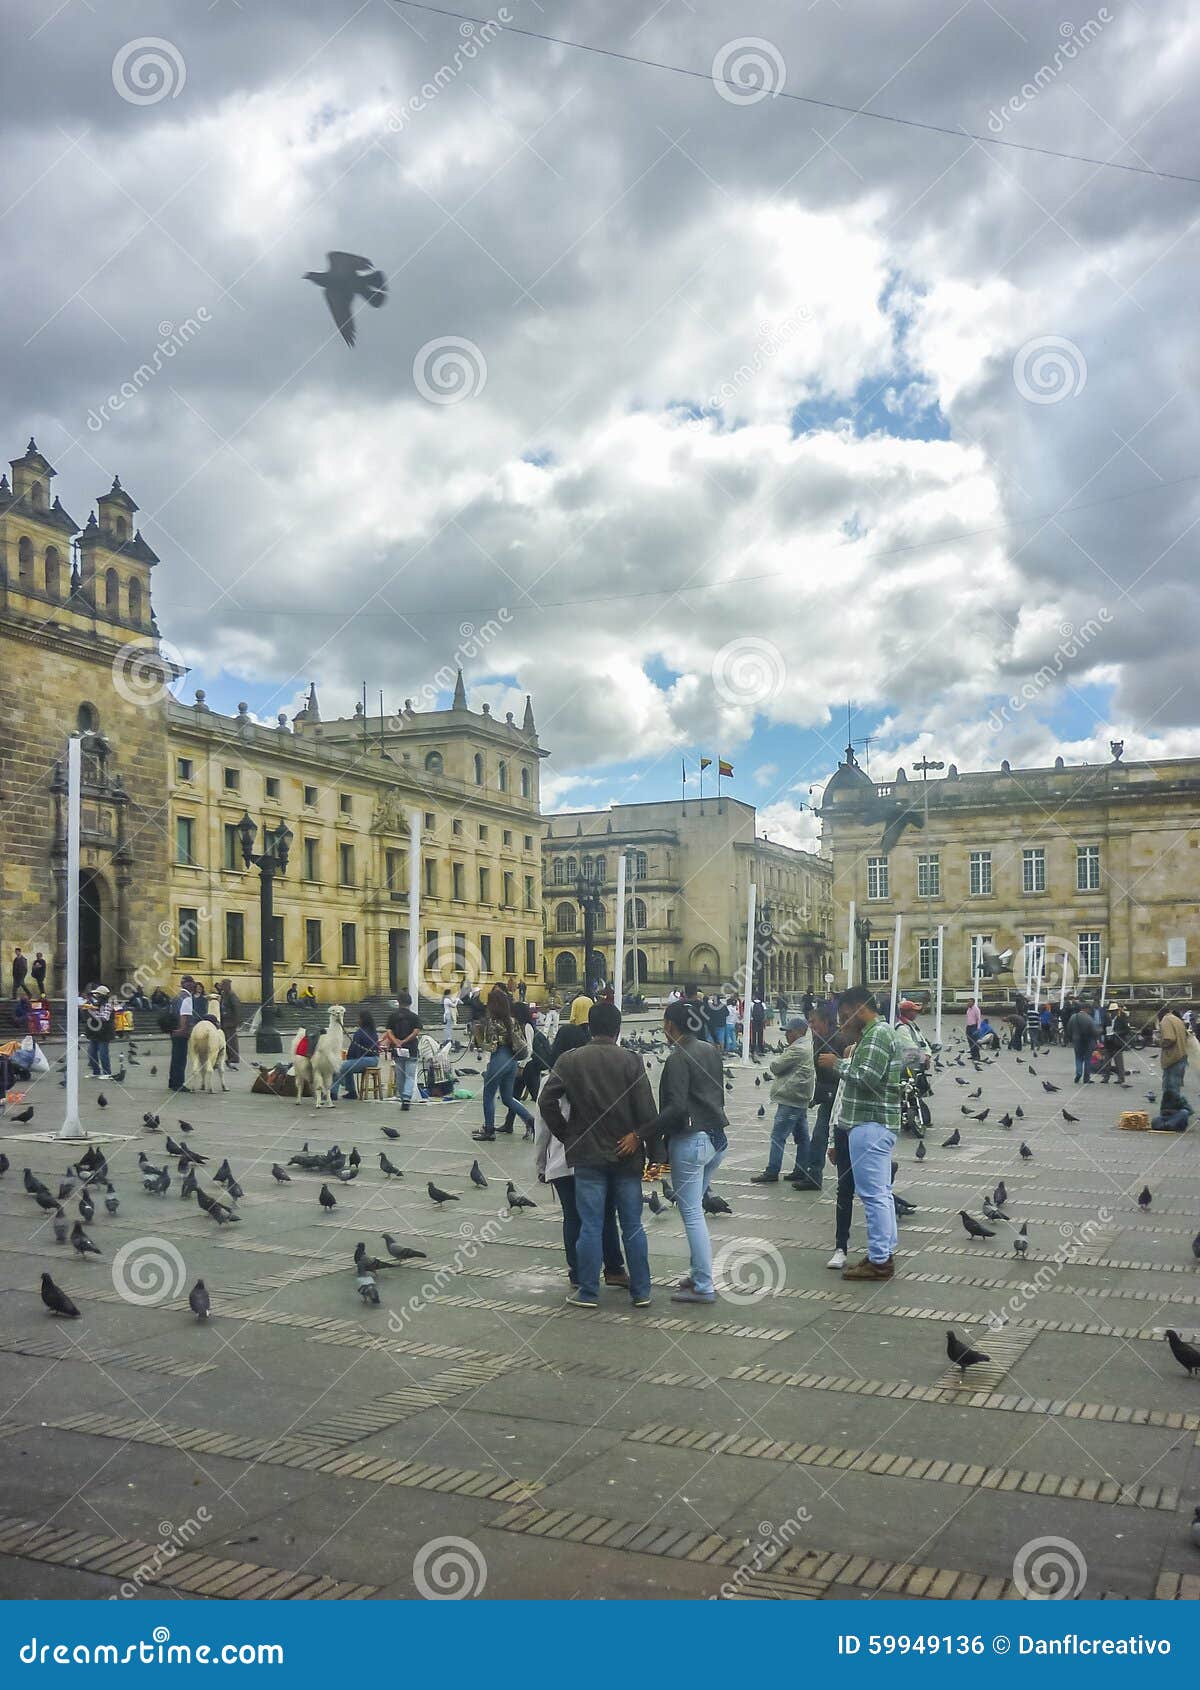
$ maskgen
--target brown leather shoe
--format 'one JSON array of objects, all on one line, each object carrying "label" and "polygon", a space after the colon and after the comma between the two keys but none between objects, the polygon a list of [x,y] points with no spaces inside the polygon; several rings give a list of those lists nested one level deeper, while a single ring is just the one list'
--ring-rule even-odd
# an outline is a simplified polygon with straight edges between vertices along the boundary
[{"label": "brown leather shoe", "polygon": [[630,1288],[631,1281],[627,1272],[613,1273],[605,1271],[603,1277],[604,1284],[611,1287]]},{"label": "brown leather shoe", "polygon": [[856,1281],[886,1281],[894,1276],[894,1259],[890,1257],[886,1263],[874,1263],[868,1257],[864,1257],[857,1265],[844,1269],[841,1276],[843,1280]]}]

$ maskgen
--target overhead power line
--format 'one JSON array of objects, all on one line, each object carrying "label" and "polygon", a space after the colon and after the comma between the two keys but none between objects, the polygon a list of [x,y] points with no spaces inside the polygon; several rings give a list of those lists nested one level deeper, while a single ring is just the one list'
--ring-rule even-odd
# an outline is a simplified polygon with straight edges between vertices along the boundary
[{"label": "overhead power line", "polygon": [[[784,89],[770,90],[770,97],[809,105],[820,109],[996,147],[1163,180],[1177,181],[1200,186],[1200,176],[1174,172],[1046,147],[981,132],[833,101]],[[636,65],[712,83],[722,83],[744,96],[744,86],[728,76],[557,36],[427,3],[423,0],[390,0],[391,4],[506,33],[624,63]]]}]

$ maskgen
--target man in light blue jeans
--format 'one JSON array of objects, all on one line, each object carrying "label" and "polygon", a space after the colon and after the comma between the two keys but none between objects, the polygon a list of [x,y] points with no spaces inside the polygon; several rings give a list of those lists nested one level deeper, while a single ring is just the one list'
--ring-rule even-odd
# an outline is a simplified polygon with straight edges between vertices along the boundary
[{"label": "man in light blue jeans", "polygon": [[842,1278],[855,1281],[881,1281],[893,1278],[898,1231],[891,1189],[891,1157],[900,1123],[900,1093],[906,1047],[879,1013],[875,999],[866,987],[851,987],[839,1001],[839,1029],[848,1044],[854,1044],[850,1055],[841,1058],[829,1051],[818,1056],[819,1065],[842,1080],[840,1125],[847,1130],[854,1186],[865,1210],[869,1252],[860,1264],[844,1268]]},{"label": "man in light blue jeans", "polygon": [[712,1251],[702,1202],[727,1146],[722,1052],[706,1040],[703,1019],[695,1006],[684,1000],[667,1005],[664,1017],[664,1033],[671,1048],[661,1075],[657,1129],[667,1140],[671,1177],[690,1251],[691,1269],[672,1295],[672,1302],[710,1304],[716,1300],[712,1274]]}]

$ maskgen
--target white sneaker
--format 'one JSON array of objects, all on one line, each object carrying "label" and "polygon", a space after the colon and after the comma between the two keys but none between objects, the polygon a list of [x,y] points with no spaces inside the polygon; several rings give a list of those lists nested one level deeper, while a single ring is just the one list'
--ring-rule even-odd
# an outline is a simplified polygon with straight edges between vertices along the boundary
[{"label": "white sneaker", "polygon": [[847,1253],[838,1247],[834,1252],[827,1264],[827,1268],[833,1270],[840,1270],[845,1267],[847,1260]]}]

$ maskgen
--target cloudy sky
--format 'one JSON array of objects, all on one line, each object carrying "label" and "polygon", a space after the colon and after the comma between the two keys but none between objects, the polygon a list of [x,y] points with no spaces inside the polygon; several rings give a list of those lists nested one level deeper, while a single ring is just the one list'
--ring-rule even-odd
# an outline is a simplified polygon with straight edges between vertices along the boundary
[{"label": "cloudy sky", "polygon": [[[34,432],[77,522],[118,470],[162,559],[154,595],[161,628],[218,709],[292,710],[315,677],[325,713],[351,709],[363,681],[392,708],[462,659],[474,703],[515,710],[530,691],[544,742],[547,809],[672,795],[701,751],[734,762],[733,792],[759,804],[773,838],[810,839],[809,801],[846,744],[846,702],[878,775],[927,753],[967,767],[1105,756],[1114,736],[1133,754],[1181,755],[1200,748],[1196,284],[1200,181],[1196,136],[1200,12],[1185,0],[1048,8],[1042,0],[748,0],[512,0],[476,25],[388,0],[214,0],[214,5],[28,0],[5,53],[2,281],[8,316],[3,411],[12,456]],[[320,291],[301,278],[333,248],[367,256],[389,279],[384,309],[360,308],[357,348],[338,338]],[[490,19],[680,68],[687,76],[498,29]],[[868,108],[949,132],[882,121],[832,107]]]}]

